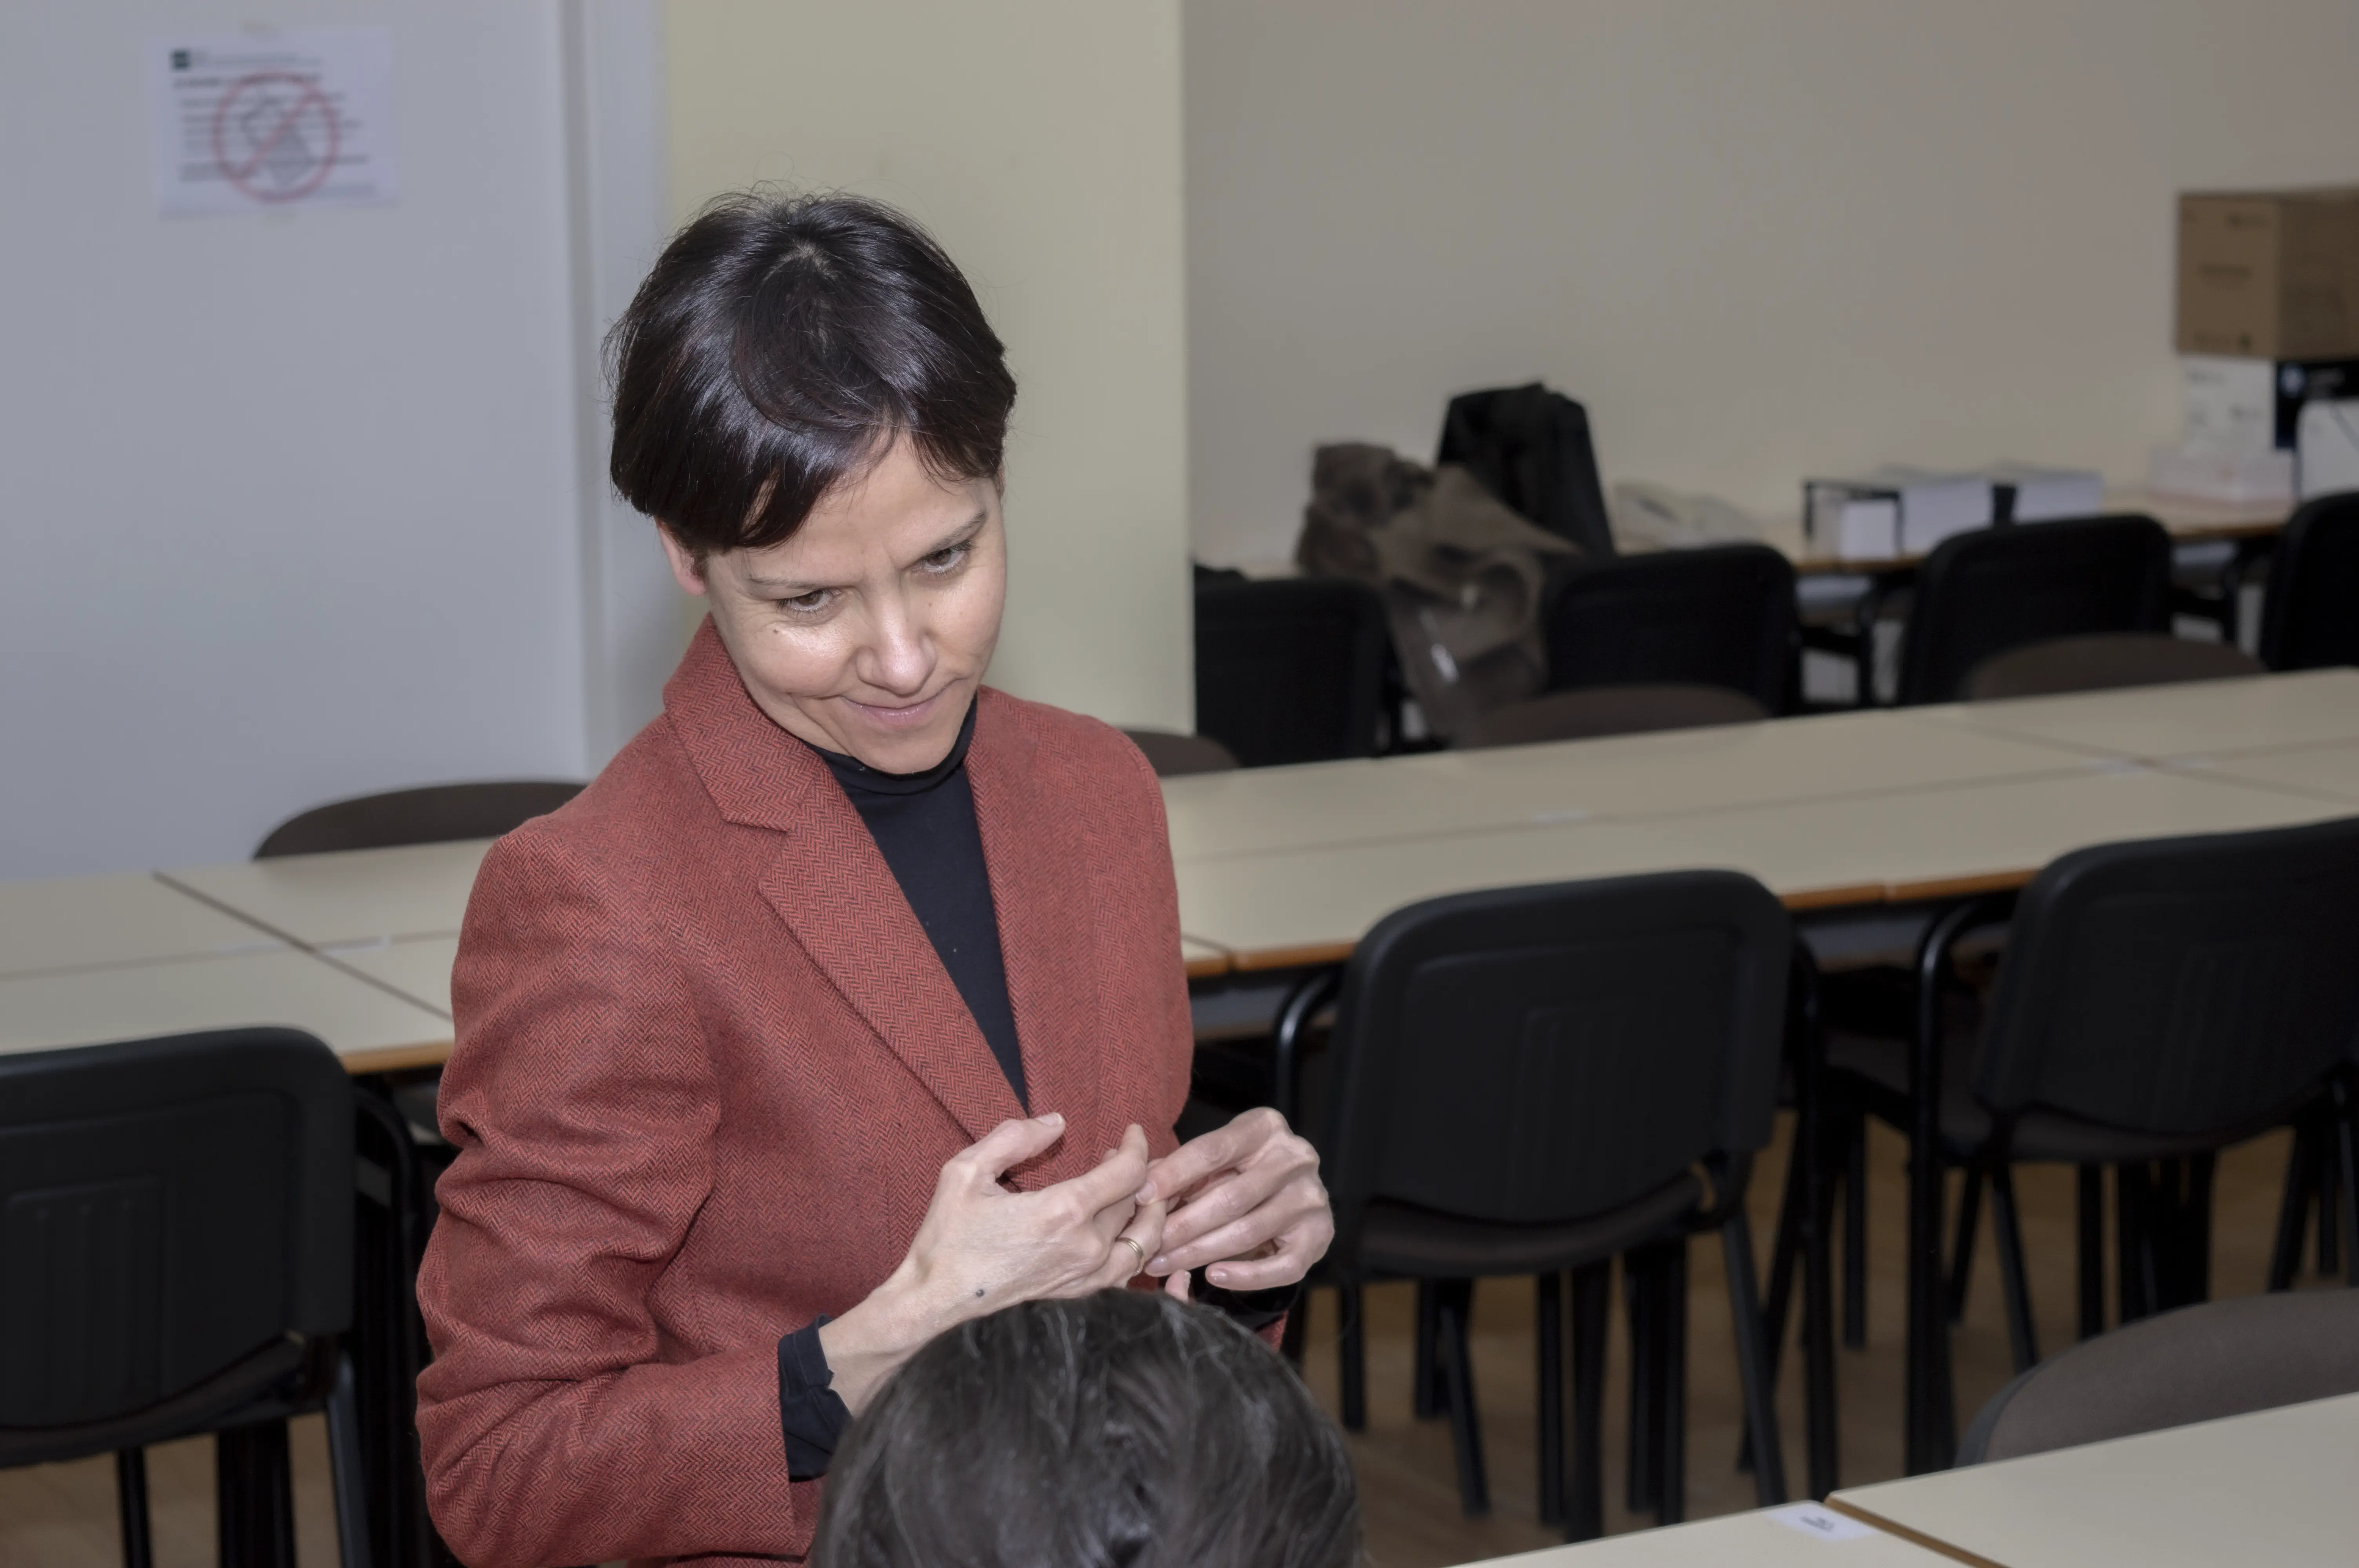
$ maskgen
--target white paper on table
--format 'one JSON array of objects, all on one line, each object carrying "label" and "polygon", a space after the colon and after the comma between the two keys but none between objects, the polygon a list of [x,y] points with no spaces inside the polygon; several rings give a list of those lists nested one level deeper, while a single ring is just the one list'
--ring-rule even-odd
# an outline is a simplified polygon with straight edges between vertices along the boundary
[{"label": "white paper on table", "polygon": [[150,39],[148,62],[153,179],[158,212],[171,217],[391,205],[398,199],[398,168],[393,112],[391,34],[382,26],[268,33],[176,35]]}]

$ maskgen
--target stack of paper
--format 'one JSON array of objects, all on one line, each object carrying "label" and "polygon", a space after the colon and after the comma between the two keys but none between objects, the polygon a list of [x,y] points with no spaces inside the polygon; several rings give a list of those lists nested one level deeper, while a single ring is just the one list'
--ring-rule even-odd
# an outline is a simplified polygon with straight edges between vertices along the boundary
[{"label": "stack of paper", "polygon": [[1937,472],[1889,464],[1855,479],[1806,481],[1804,519],[1811,542],[1844,559],[1864,559],[1928,553],[1950,536],[1990,525],[1993,520],[1993,483],[1987,475]]},{"label": "stack of paper", "polygon": [[2001,463],[1987,470],[1987,476],[1998,492],[1998,514],[2017,524],[2095,516],[2103,512],[2104,487],[2103,476],[2094,470],[2049,469],[2019,463]]}]

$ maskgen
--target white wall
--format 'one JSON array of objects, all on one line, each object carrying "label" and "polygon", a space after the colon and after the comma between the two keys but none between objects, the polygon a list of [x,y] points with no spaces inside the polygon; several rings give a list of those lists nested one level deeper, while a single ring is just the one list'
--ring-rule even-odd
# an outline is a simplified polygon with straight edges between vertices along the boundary
[{"label": "white wall", "polygon": [[853,189],[897,204],[929,226],[966,272],[1009,351],[1020,389],[1008,450],[1009,610],[992,681],[1015,692],[1123,722],[1191,729],[1178,0],[869,0],[860,5],[676,0],[665,11],[673,211],[682,220],[712,193],[761,181]]},{"label": "white wall", "polygon": [[[0,11],[0,879],[240,859],[283,816],[332,797],[459,777],[580,773],[594,760],[586,706],[579,415],[586,370],[571,287],[564,79],[559,6],[446,0],[238,0],[234,2],[18,0]],[[394,209],[168,220],[156,215],[150,189],[144,52],[149,35],[259,25],[390,24],[403,193]]]},{"label": "white wall", "polygon": [[2091,464],[2129,480],[2179,421],[2170,339],[2174,194],[2184,188],[2359,180],[2359,6],[2349,0],[1188,0],[1185,9],[1191,481],[1198,551],[1212,560],[1270,558],[1290,550],[1315,442],[1370,438],[1429,458],[1450,393],[1542,377],[1588,404],[1607,479],[1652,479],[1790,514],[1803,476],[1886,460],[1959,464],[2014,457]]}]

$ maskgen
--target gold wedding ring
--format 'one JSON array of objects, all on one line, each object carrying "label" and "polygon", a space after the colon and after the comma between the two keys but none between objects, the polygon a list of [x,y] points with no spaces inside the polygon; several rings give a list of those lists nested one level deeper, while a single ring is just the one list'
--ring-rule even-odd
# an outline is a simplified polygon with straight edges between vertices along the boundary
[{"label": "gold wedding ring", "polygon": [[1118,1235],[1114,1240],[1130,1248],[1136,1257],[1137,1266],[1134,1273],[1145,1271],[1147,1261],[1147,1254],[1142,1245],[1136,1239],[1127,1235]]}]

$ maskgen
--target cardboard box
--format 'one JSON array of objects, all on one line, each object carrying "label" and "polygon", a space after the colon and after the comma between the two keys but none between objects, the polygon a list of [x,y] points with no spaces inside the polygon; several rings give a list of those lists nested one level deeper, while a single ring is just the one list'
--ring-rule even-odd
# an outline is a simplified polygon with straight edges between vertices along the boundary
[{"label": "cardboard box", "polygon": [[2181,354],[2217,354],[2282,360],[2359,357],[2359,186],[2273,192],[2184,194],[2180,198],[2176,347]]}]

